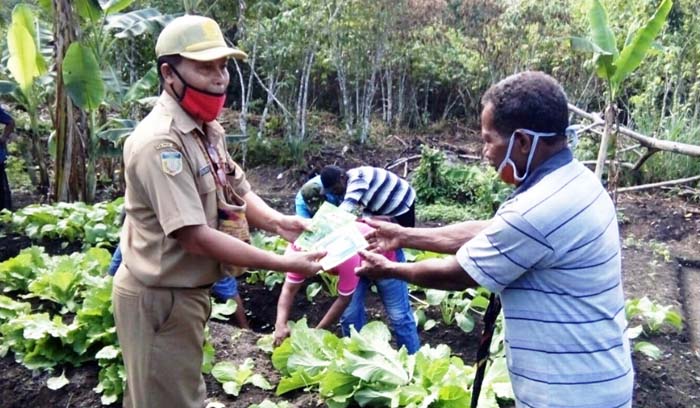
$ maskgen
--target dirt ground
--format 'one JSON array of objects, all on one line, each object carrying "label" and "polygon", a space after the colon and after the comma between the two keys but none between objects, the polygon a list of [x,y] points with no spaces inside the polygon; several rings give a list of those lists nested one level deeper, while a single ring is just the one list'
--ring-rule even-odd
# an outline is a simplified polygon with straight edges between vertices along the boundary
[{"label": "dirt ground", "polygon": [[[687,274],[700,275],[700,205],[690,203],[667,192],[657,190],[651,193],[623,194],[618,201],[623,246],[623,274],[626,298],[648,297],[664,305],[670,305],[688,319],[685,298],[689,289],[682,286]],[[660,360],[652,360],[638,352],[633,353],[636,375],[634,406],[646,408],[667,407],[671,408],[700,407],[700,355],[691,347],[691,335],[687,323],[681,333],[670,329],[643,339],[657,345],[664,352]],[[33,372],[14,362],[14,356],[10,353],[0,360],[0,407],[100,407],[99,396],[92,389],[97,385],[97,364],[64,368],[70,384],[58,391],[51,391],[45,386],[49,373]],[[389,137],[396,139],[380,156],[371,149],[361,149],[351,146],[342,154],[335,149],[310,159],[299,169],[293,171],[280,167],[257,168],[248,171],[250,181],[264,199],[283,212],[292,213],[294,191],[313,170],[328,162],[352,166],[362,164],[387,166],[397,158],[414,156],[419,145],[431,137]],[[240,330],[231,323],[210,322],[217,360],[229,360],[240,363],[247,358],[254,358],[257,372],[262,374],[274,385],[280,376],[272,367],[269,357],[254,344],[260,336],[271,333],[274,322],[279,285],[271,291],[261,285],[249,285],[241,281],[240,289],[253,331]],[[312,394],[299,391],[280,397],[252,386],[244,386],[238,398],[227,395],[211,376],[205,376],[210,401],[220,402],[229,407],[246,407],[265,399],[290,401],[295,407],[316,407],[320,404]],[[473,363],[481,325],[468,335],[455,326],[447,327],[441,322],[431,330],[420,332],[421,342],[434,345],[444,343],[468,363]],[[317,321],[333,299],[322,294],[309,303],[301,293],[295,301],[292,319],[308,316],[311,325]],[[10,235],[0,238],[0,261],[16,255],[20,249],[32,244],[26,237]],[[479,154],[477,144],[456,147],[451,142],[437,143],[456,154]],[[376,295],[370,295],[367,300],[368,315],[383,319],[383,309]],[[69,253],[80,249],[79,243],[63,249],[59,242],[43,242],[49,253]],[[659,249],[668,248],[671,261],[665,261]],[[402,165],[394,169],[400,175],[404,170]],[[459,136],[463,129],[450,129]]]}]

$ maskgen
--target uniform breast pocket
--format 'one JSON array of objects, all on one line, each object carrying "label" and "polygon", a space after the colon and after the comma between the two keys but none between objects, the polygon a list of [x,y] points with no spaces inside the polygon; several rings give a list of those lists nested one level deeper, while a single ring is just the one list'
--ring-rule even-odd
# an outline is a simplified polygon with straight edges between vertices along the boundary
[{"label": "uniform breast pocket", "polygon": [[197,188],[205,215],[207,220],[207,224],[211,227],[216,228],[217,224],[217,212],[216,191],[217,189],[215,181],[211,174],[206,174],[199,177],[197,181]]},{"label": "uniform breast pocket", "polygon": [[216,188],[216,184],[213,175],[209,173],[203,175],[198,177],[197,186],[198,192],[200,196],[210,194],[215,192]]}]

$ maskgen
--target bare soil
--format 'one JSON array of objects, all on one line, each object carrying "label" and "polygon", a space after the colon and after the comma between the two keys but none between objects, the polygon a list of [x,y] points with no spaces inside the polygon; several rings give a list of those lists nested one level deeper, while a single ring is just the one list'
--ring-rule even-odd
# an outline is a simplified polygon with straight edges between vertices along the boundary
[{"label": "bare soil", "polygon": [[[687,290],[700,292],[700,288],[683,288],[681,277],[690,270],[697,274],[700,255],[700,206],[669,195],[661,192],[623,195],[618,200],[622,237],[626,244],[623,249],[623,269],[626,298],[647,296],[659,303],[672,305],[686,320],[689,316],[685,300]],[[420,136],[388,135],[387,146],[362,147],[350,146],[344,150],[324,147],[326,153],[311,157],[299,168],[292,170],[282,167],[269,166],[248,170],[249,178],[260,195],[274,207],[290,214],[293,210],[293,194],[301,183],[328,162],[351,166],[363,164],[385,166],[400,158],[415,155],[423,143],[438,145],[457,154],[479,155],[479,143],[457,143],[427,135]],[[634,407],[700,407],[700,357],[691,345],[689,328],[686,324],[681,332],[669,329],[642,339],[656,345],[664,352],[660,360],[652,360],[638,352],[633,353],[636,375]],[[49,373],[32,372],[14,361],[14,356],[10,353],[0,360],[0,407],[100,407],[99,396],[92,390],[97,384],[98,367],[94,364],[65,368],[70,384],[57,391],[51,391],[45,386]],[[239,286],[253,331],[241,330],[229,322],[210,322],[217,360],[229,360],[239,363],[248,358],[255,360],[256,372],[262,373],[273,385],[279,380],[279,374],[273,369],[268,355],[254,344],[260,336],[272,332],[280,286],[270,290],[261,285],[249,285],[239,279]],[[277,397],[273,391],[265,391],[249,385],[244,387],[238,397],[228,396],[211,376],[205,376],[210,400],[220,402],[229,407],[246,407],[265,399],[290,401],[294,407],[316,407],[322,405],[313,394],[300,391]],[[480,332],[480,325],[470,334],[463,333],[459,328],[438,323],[437,327],[420,333],[421,342],[434,345],[444,343],[468,363],[473,363]],[[323,293],[310,302],[300,293],[295,301],[291,319],[307,316],[311,324],[317,322],[333,299]],[[15,255],[21,249],[32,244],[26,237],[11,235],[0,237],[0,261]],[[80,249],[80,243],[66,246],[59,242],[43,242],[49,253],[70,253]],[[383,319],[383,309],[376,295],[370,294],[366,302],[369,315]],[[665,246],[671,254],[671,261],[665,261],[658,250]],[[468,133],[463,129],[452,128],[447,132],[457,135],[456,140]],[[409,160],[405,170],[412,168],[416,163]],[[431,317],[440,321],[436,310]],[[399,166],[396,173],[403,173],[403,166]],[[652,240],[662,245],[651,245]]]}]

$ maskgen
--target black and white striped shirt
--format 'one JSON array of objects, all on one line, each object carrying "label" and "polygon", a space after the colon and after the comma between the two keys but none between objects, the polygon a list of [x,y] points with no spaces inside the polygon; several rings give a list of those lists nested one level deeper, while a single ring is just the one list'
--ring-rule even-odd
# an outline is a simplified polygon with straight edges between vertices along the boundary
[{"label": "black and white striped shirt", "polygon": [[414,203],[416,195],[415,191],[408,182],[395,174],[382,168],[363,166],[346,171],[348,178],[344,200],[339,207],[344,210],[352,212],[359,206],[364,207],[364,212],[374,215],[399,216],[407,212]]}]

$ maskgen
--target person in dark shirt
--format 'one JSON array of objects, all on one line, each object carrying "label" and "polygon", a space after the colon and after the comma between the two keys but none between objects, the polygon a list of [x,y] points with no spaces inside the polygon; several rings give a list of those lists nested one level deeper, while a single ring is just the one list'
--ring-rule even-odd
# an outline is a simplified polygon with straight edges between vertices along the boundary
[{"label": "person in dark shirt", "polygon": [[12,210],[11,193],[6,171],[6,162],[8,153],[7,146],[15,127],[15,123],[12,117],[8,114],[0,107],[0,123],[5,125],[4,130],[0,138],[0,209],[5,209]]}]

